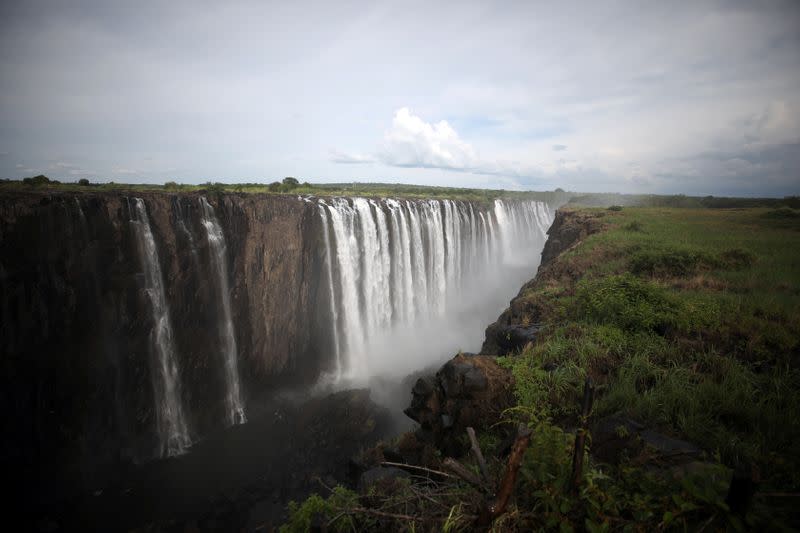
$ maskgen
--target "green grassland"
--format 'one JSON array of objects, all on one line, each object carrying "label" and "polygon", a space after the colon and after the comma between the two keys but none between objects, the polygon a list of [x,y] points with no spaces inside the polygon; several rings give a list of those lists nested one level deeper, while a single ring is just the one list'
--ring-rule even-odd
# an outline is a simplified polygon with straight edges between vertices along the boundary
[{"label": "green grassland", "polygon": [[[800,485],[800,371],[800,212],[792,209],[701,209],[625,208],[621,210],[591,210],[606,227],[557,259],[546,276],[523,295],[533,312],[521,320],[544,321],[545,328],[539,340],[520,354],[503,360],[516,376],[519,409],[552,425],[565,427],[575,420],[581,383],[590,375],[600,388],[593,416],[622,415],[697,445],[708,453],[708,461],[739,470],[757,468],[761,494],[797,494]],[[723,484],[703,502],[680,486],[673,489],[692,510],[681,510],[679,505],[649,501],[655,525],[666,525],[655,518],[681,516],[684,527],[696,526],[701,517],[725,514]],[[751,520],[774,520],[791,496],[757,499],[757,511]],[[622,483],[624,469],[615,470],[616,481]],[[633,493],[628,501],[653,496]],[[610,524],[614,514],[600,517]],[[705,514],[693,506],[706,507]]]},{"label": "green grassland", "polygon": [[[517,320],[544,326],[539,338],[521,352],[498,359],[515,374],[517,406],[505,413],[508,423],[524,422],[534,431],[517,482],[515,503],[493,523],[492,531],[660,531],[787,530],[798,526],[796,506],[800,483],[800,211],[784,207],[747,209],[627,208],[619,209],[582,208],[582,214],[600,219],[603,229],[556,258],[522,294],[515,308],[528,310]],[[332,530],[472,531],[481,493],[463,484],[440,484],[431,489],[415,481],[401,480],[383,492],[378,488],[363,496],[339,487],[326,499],[316,495],[290,508],[290,520],[282,531],[304,531],[315,517],[323,516]],[[593,453],[592,424],[613,417],[634,420],[659,434],[693,443],[702,450],[700,458],[676,466],[671,458],[647,446],[633,448],[616,463],[604,462]],[[580,490],[574,495],[566,490],[571,473],[573,430],[579,422],[579,400],[587,375],[596,383],[596,401],[589,420],[589,443]],[[733,511],[725,499],[735,470],[757,478],[757,491],[746,515]],[[500,437],[490,430],[478,436],[495,480],[503,475],[505,463],[494,456]],[[387,512],[413,516],[415,521],[388,516]],[[462,460],[477,474],[478,468],[467,455]],[[626,426],[615,429],[625,438]]]}]

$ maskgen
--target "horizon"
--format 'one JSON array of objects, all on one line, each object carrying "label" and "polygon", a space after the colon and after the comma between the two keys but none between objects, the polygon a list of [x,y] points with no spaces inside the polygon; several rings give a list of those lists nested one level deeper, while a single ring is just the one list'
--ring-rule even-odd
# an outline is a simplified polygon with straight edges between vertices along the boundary
[{"label": "horizon", "polygon": [[781,198],[800,192],[800,4],[783,0],[757,5],[703,2],[677,8],[656,3],[604,6],[576,2],[565,6],[513,3],[498,9],[476,2],[440,5],[354,2],[333,6],[317,2],[283,5],[236,2],[223,5],[147,2],[134,6],[88,0],[66,5],[59,2],[4,3],[0,8],[0,73],[0,175],[14,180],[39,174],[63,181],[108,181],[143,184],[268,182],[290,175],[314,183],[377,183],[501,190],[571,190],[580,192]]}]

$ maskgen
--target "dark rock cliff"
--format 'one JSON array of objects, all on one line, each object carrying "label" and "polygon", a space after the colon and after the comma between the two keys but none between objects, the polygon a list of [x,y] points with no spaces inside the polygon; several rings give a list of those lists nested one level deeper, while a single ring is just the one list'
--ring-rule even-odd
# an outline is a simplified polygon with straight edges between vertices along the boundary
[{"label": "dark rock cliff", "polygon": [[[153,320],[142,284],[144,268],[130,220],[133,200],[120,193],[64,194],[63,193],[4,193],[0,198],[0,345],[3,349],[0,388],[7,415],[3,419],[2,461],[35,489],[62,493],[61,483],[94,487],[116,466],[151,459],[157,449],[151,369]],[[238,348],[239,371],[245,398],[279,383],[313,381],[328,362],[329,325],[320,309],[327,309],[327,292],[318,287],[324,260],[316,206],[294,197],[262,195],[208,196],[225,235],[233,320]],[[218,276],[210,258],[211,251],[202,221],[199,194],[135,193],[145,201],[159,257],[173,329],[184,402],[193,439],[225,426]]]},{"label": "dark rock cliff", "polygon": [[[484,342],[480,353],[487,355],[503,355],[516,352],[534,340],[539,330],[539,313],[534,304],[523,295],[546,277],[556,258],[580,242],[589,235],[599,232],[602,228],[602,223],[599,217],[590,212],[563,208],[557,211],[552,225],[548,230],[548,238],[543,248],[541,262],[535,278],[524,284],[517,296],[512,299],[509,306],[496,321],[487,327]],[[522,318],[534,317],[533,323]]]}]

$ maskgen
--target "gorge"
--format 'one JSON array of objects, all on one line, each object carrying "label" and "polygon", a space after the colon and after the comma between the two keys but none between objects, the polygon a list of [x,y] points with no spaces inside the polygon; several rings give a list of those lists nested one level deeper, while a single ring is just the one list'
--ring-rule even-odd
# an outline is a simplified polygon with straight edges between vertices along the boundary
[{"label": "gorge", "polygon": [[0,274],[4,401],[14,405],[17,419],[5,419],[4,431],[17,437],[4,441],[3,459],[42,500],[102,487],[119,468],[180,455],[227,427],[245,423],[266,409],[268,395],[287,386],[304,390],[319,382],[335,389],[369,385],[373,377],[401,377],[444,360],[461,349],[478,350],[485,326],[495,319],[521,284],[534,275],[556,206],[532,199],[498,199],[491,202],[197,193],[173,194],[141,192],[130,196],[112,193],[16,193],[0,197]]}]

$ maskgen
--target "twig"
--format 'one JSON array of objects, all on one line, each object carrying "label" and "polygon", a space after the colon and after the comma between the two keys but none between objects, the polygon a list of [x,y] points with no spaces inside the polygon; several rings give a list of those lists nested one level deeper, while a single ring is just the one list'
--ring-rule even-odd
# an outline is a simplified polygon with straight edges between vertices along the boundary
[{"label": "twig", "polygon": [[475,430],[471,427],[467,427],[466,430],[471,443],[471,450],[477,461],[484,481],[487,485],[491,483],[488,468],[476,437]]},{"label": "twig", "polygon": [[447,458],[443,461],[443,465],[459,477],[464,480],[480,489],[484,490],[487,488],[479,478],[460,463],[452,458]]},{"label": "twig", "polygon": [[425,519],[421,517],[417,517],[410,515],[391,513],[360,507],[346,509],[342,508],[337,508],[337,510],[349,514],[362,513],[380,517],[402,520],[420,522],[424,521]]},{"label": "twig", "polygon": [[455,477],[445,472],[435,470],[419,466],[402,463],[384,461],[380,463],[383,466],[392,466],[397,467],[403,469],[408,469],[422,471],[441,476],[450,478]]}]

